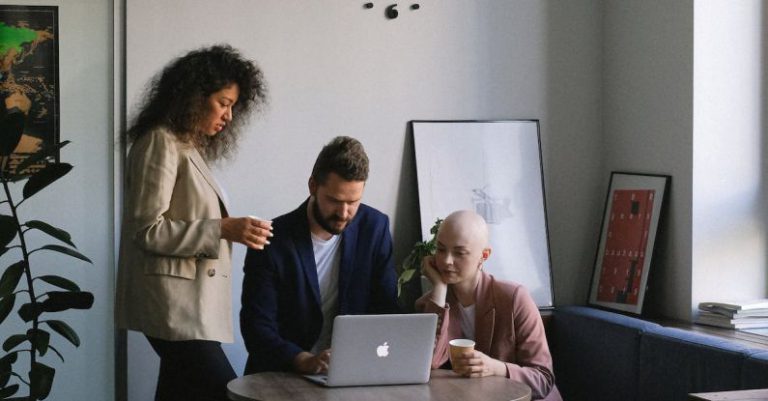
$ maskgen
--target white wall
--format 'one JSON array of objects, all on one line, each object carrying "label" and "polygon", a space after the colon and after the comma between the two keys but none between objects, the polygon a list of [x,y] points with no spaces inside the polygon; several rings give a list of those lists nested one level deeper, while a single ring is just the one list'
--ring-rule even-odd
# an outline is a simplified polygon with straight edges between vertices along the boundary
[{"label": "white wall", "polygon": [[[560,2],[534,0],[420,1],[421,10],[411,12],[402,4],[399,19],[385,20],[381,1],[371,11],[363,8],[364,3],[345,0],[277,0],[265,1],[225,0],[219,2],[127,0],[127,94],[131,111],[144,84],[172,57],[205,44],[227,41],[260,63],[271,86],[271,107],[250,128],[235,160],[216,171],[230,197],[232,215],[255,214],[270,218],[295,208],[307,195],[306,181],[317,152],[331,137],[345,133],[361,139],[371,159],[371,174],[363,200],[390,215],[398,263],[419,235],[418,212],[412,140],[406,132],[407,122],[414,119],[485,119],[540,118],[541,126],[556,304],[579,303],[585,301],[598,231],[602,199],[600,98],[601,10],[598,0]],[[132,335],[129,344],[129,396],[136,400],[150,399],[153,390],[156,359],[141,336]],[[237,328],[237,343],[225,348],[235,369],[241,373],[246,356]],[[238,313],[243,247],[237,246],[233,258],[236,265],[234,304]]]},{"label": "white wall", "polygon": [[556,305],[583,304],[587,298],[599,233],[605,191],[602,187],[604,177],[603,168],[602,76],[602,2],[546,1],[547,11],[542,34],[546,37],[546,82],[541,94],[546,101],[541,106],[542,141],[548,221]]},{"label": "white wall", "polygon": [[669,209],[662,227],[651,273],[651,286],[645,305],[650,314],[690,320],[700,301],[764,298],[768,289],[766,282],[766,203],[768,196],[765,175],[767,146],[764,139],[766,106],[765,29],[768,13],[762,1],[644,1],[619,0],[605,2],[603,114],[607,169],[667,174],[673,176]]},{"label": "white wall", "polygon": [[696,1],[695,6],[694,45],[695,53],[694,61],[693,234],[693,284],[692,307],[703,301],[722,299],[745,300],[765,297],[766,291],[766,206],[768,199],[766,192],[766,141],[765,100],[766,8],[761,0],[745,1]]},{"label": "white wall", "polygon": [[[95,299],[93,308],[86,311],[68,311],[55,315],[68,323],[79,333],[82,344],[78,349],[53,333],[51,342],[63,355],[66,361],[62,363],[50,351],[43,360],[57,370],[50,400],[113,400],[114,390],[113,290],[114,268],[112,193],[112,62],[112,1],[96,0],[57,0],[39,1],[15,0],[1,4],[59,6],[59,42],[61,118],[60,139],[73,141],[61,153],[61,160],[76,166],[69,174],[22,205],[20,211],[22,219],[40,219],[68,231],[81,252],[94,261],[92,266],[78,260],[43,252],[32,254],[32,267],[37,275],[53,273],[67,277],[79,284],[82,289],[93,292]],[[22,328],[21,322],[14,313],[0,328],[0,337],[4,338]],[[0,262],[1,269],[12,262],[8,253]],[[36,245],[55,242],[35,236]],[[19,364],[16,368],[25,372],[23,365]]]},{"label": "white wall", "polygon": [[603,124],[605,165],[603,192],[607,191],[609,171],[624,171],[672,175],[672,180],[668,198],[668,208],[658,236],[648,283],[657,285],[648,289],[644,312],[686,319],[690,316],[691,284],[691,234],[693,94],[693,3],[689,0],[670,1],[660,0],[612,0],[604,2],[603,63]]},{"label": "white wall", "polygon": [[[766,188],[759,159],[767,145],[758,136],[766,124],[748,98],[761,103],[766,88],[757,59],[766,50],[755,25],[767,15],[757,2],[586,0],[565,2],[532,0],[421,1],[421,11],[403,10],[396,21],[382,18],[383,2],[371,11],[354,2],[339,0],[272,0],[176,1],[126,0],[129,110],[147,79],[173,56],[200,45],[227,41],[261,62],[272,89],[272,108],[252,125],[235,160],[217,170],[232,199],[232,213],[271,216],[286,212],[306,197],[305,181],[317,150],[335,134],[350,134],[364,141],[372,160],[372,173],[365,200],[392,216],[398,262],[418,236],[418,216],[412,142],[405,130],[410,119],[473,119],[540,118],[556,304],[582,303],[586,298],[609,171],[615,169],[673,175],[666,234],[660,235],[655,277],[660,284],[650,308],[671,316],[689,317],[692,305],[721,290],[723,273],[751,294],[764,294],[765,214],[757,209],[764,204]],[[97,296],[93,310],[65,314],[84,342],[78,350],[60,343],[67,362],[57,367],[53,399],[112,399],[114,368],[112,312],[114,268],[112,101],[112,0],[15,0],[13,4],[57,5],[60,9],[61,137],[74,142],[62,151],[62,159],[76,165],[72,173],[24,206],[28,213],[67,229],[95,266],[59,266],[58,259],[46,255],[53,269],[67,269],[68,275]],[[154,357],[140,336],[131,336],[128,375],[131,400],[151,400],[156,372]],[[245,355],[240,339],[225,349],[237,371],[242,369]],[[233,257],[236,264],[242,263],[244,250],[238,246]],[[743,240],[729,250],[722,238]],[[736,250],[744,250],[752,262],[746,264]],[[2,326],[2,336],[15,329]],[[239,305],[237,284],[233,304]]]}]

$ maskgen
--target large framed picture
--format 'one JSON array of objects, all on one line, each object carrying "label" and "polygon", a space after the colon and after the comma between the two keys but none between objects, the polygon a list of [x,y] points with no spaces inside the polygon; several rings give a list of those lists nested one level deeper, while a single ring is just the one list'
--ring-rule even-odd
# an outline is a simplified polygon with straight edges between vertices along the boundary
[{"label": "large framed picture", "polygon": [[641,313],[663,202],[670,177],[663,175],[651,175],[620,172],[612,172],[611,174],[601,230],[590,289],[588,304],[636,314]]},{"label": "large framed picture", "polygon": [[53,150],[48,158],[33,163],[22,171],[17,171],[17,167],[32,154],[44,148],[54,149],[59,142],[59,122],[60,118],[59,95],[60,91],[58,47],[59,43],[58,22],[58,6],[0,5],[0,57],[3,61],[0,65],[0,124],[3,130],[3,135],[19,135],[16,147],[8,157],[0,157],[0,167],[5,172],[16,174],[31,174],[43,168],[51,158],[57,163],[59,159],[59,150]]},{"label": "large framed picture", "polygon": [[488,222],[492,255],[484,265],[485,270],[500,279],[513,281],[524,285],[540,309],[553,306],[552,280],[546,215],[539,127],[538,120],[505,120],[501,121],[412,121],[416,161],[422,238],[431,238],[430,229],[438,218],[444,218],[453,211],[464,209],[474,210]]}]

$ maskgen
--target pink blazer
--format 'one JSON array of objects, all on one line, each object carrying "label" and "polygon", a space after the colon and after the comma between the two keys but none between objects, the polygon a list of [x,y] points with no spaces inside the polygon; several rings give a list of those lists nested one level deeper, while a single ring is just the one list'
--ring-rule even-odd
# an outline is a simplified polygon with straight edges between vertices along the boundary
[{"label": "pink blazer", "polygon": [[[526,289],[521,285],[510,282],[496,280],[492,275],[482,272],[476,291],[475,334],[476,349],[495,359],[506,362],[508,378],[528,384],[532,390],[533,399],[542,399],[548,401],[561,401],[562,399],[555,385],[552,361],[539,311]],[[438,313],[438,326],[432,364],[433,369],[439,367],[449,360],[449,340],[462,337],[459,305],[455,295],[449,285],[445,307],[440,307],[430,300],[431,292],[426,293],[416,301],[416,311]]]}]

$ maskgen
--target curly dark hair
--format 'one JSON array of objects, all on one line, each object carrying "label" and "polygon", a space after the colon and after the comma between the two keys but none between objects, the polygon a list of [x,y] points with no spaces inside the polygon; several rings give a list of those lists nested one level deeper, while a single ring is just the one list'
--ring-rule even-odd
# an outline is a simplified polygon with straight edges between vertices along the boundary
[{"label": "curly dark hair", "polygon": [[323,185],[331,172],[335,173],[345,180],[350,181],[366,181],[368,177],[369,167],[369,160],[362,144],[356,139],[346,136],[338,136],[326,145],[322,149],[315,162],[311,176],[319,185]]},{"label": "curly dark hair", "polygon": [[[267,89],[262,72],[254,62],[246,59],[236,50],[228,45],[216,45],[195,50],[175,59],[150,81],[144,101],[127,133],[128,140],[132,142],[153,129],[162,125],[186,142],[192,142],[207,160],[212,161],[231,156],[234,150],[243,124],[251,112],[259,110],[267,103]],[[239,91],[239,97],[232,110],[233,117],[224,130],[216,135],[210,136],[200,132],[198,127],[203,120],[207,111],[206,101],[210,95],[233,84],[237,84]]]}]

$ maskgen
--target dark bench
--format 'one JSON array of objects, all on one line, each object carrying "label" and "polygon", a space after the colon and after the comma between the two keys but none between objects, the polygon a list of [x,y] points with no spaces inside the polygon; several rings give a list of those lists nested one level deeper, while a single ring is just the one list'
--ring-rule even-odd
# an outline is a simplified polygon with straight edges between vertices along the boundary
[{"label": "dark bench", "polygon": [[566,401],[590,401],[611,400],[642,401],[687,400],[689,393],[760,388],[768,388],[768,351],[715,336],[662,326],[658,324],[619,314],[582,306],[556,307],[548,323],[548,338],[553,357],[557,385]]}]

